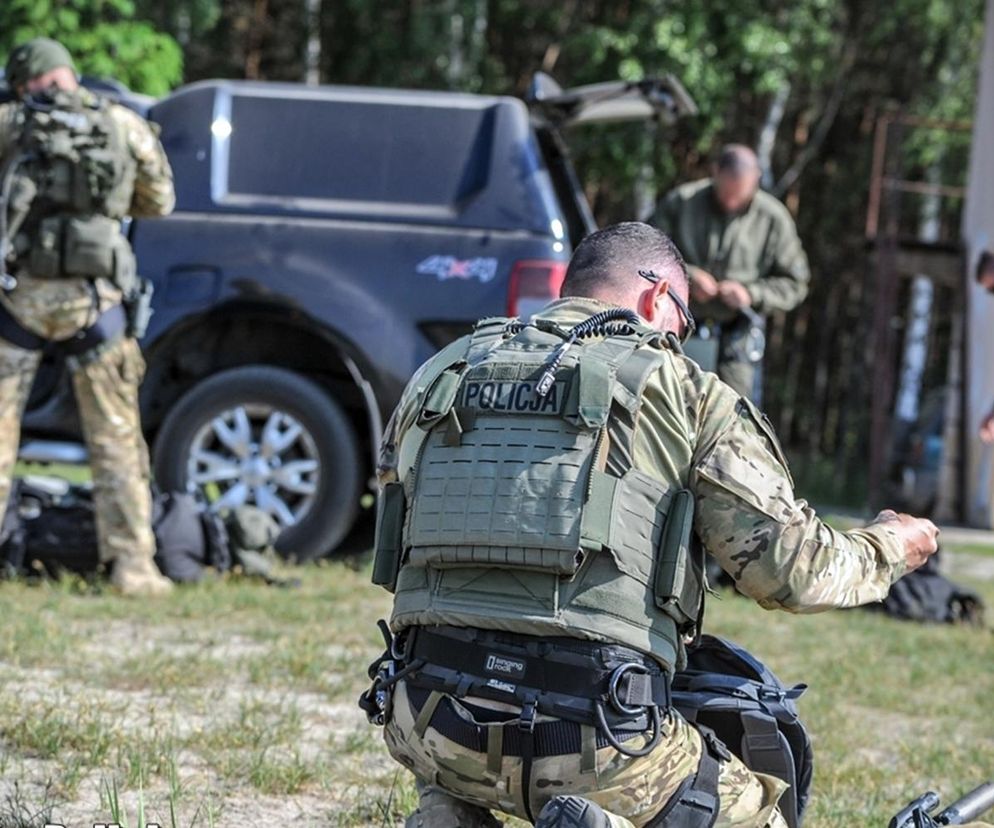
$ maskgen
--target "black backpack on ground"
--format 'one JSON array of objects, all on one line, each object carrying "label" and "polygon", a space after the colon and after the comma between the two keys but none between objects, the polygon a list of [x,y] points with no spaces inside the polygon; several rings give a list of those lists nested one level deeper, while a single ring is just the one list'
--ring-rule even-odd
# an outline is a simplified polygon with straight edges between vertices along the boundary
[{"label": "black backpack on ground", "polygon": [[[63,484],[45,479],[15,479],[0,533],[0,563],[9,576],[30,574],[54,577],[66,571],[85,576],[99,572],[101,568],[92,491],[89,487]],[[250,558],[253,567],[243,566],[253,574],[269,575],[259,569],[260,551],[274,541],[277,530],[269,517],[250,506],[235,510],[225,520],[209,510],[191,494],[182,492],[155,492],[153,496],[152,528],[156,543],[155,562],[162,573],[175,582],[195,582],[201,580],[208,567],[222,573]],[[235,539],[229,538],[229,528],[235,535]]]},{"label": "black backpack on ground", "polygon": [[866,609],[878,611],[895,618],[923,622],[965,624],[984,626],[985,603],[979,595],[951,581],[939,572],[938,553],[929,558],[922,567],[905,575],[892,585],[887,597],[879,604],[866,605]]},{"label": "black backpack on ground", "polygon": [[100,567],[97,537],[91,493],[85,487],[49,485],[48,481],[14,478],[0,536],[0,557],[9,576],[28,574],[55,577],[65,571],[85,575],[98,571]]},{"label": "black backpack on ground", "polygon": [[813,772],[813,752],[808,734],[799,718],[795,702],[807,687],[803,684],[788,688],[761,662],[736,644],[715,636],[703,635],[699,644],[689,649],[687,668],[673,676],[673,704],[685,719],[711,729],[746,766],[753,770],[783,779],[791,786],[780,800],[780,808],[790,828],[800,827],[809,795]]}]

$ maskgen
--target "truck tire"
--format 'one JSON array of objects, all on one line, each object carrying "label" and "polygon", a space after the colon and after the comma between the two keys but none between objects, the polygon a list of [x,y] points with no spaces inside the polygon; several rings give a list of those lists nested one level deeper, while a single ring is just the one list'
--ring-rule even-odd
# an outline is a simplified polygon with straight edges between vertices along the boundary
[{"label": "truck tire", "polygon": [[271,514],[283,528],[276,547],[283,556],[300,562],[331,553],[349,531],[357,515],[362,481],[357,436],[343,409],[314,382],[289,370],[257,364],[224,371],[199,382],[176,402],[165,418],[154,443],[153,465],[156,481],[163,490],[202,491],[213,508],[220,510],[247,503]]}]

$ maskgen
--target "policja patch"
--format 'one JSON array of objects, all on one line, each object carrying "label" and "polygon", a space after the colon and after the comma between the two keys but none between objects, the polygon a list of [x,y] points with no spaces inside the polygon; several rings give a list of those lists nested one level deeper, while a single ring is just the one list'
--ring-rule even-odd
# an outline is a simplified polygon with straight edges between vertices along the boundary
[{"label": "policja patch", "polygon": [[537,381],[527,380],[503,381],[470,379],[465,382],[462,392],[461,407],[496,412],[543,414],[557,415],[561,414],[565,400],[566,381],[555,382],[544,398],[537,394]]}]

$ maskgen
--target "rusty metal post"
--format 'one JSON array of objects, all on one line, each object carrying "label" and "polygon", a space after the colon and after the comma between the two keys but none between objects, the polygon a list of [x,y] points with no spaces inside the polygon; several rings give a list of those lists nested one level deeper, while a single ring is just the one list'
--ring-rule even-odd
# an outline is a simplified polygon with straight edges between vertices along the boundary
[{"label": "rusty metal post", "polygon": [[[891,423],[891,412],[894,387],[896,330],[893,324],[898,284],[897,263],[897,251],[899,239],[901,191],[895,188],[887,188],[878,194],[879,214],[882,219],[882,228],[875,221],[876,255],[876,288],[874,292],[872,386],[871,391],[871,422],[868,491],[870,503],[875,508],[882,504],[884,475],[890,457]],[[899,149],[903,135],[903,126],[899,119],[887,119],[883,128],[883,137],[879,136],[881,152],[880,174],[873,183],[881,188],[888,145],[892,142]],[[892,165],[897,168],[889,177],[900,178],[900,151],[892,154]]]},{"label": "rusty metal post", "polygon": [[880,215],[881,201],[887,146],[887,139],[891,117],[885,115],[878,119],[875,130],[868,210],[865,231],[866,237],[871,240],[876,240]]}]

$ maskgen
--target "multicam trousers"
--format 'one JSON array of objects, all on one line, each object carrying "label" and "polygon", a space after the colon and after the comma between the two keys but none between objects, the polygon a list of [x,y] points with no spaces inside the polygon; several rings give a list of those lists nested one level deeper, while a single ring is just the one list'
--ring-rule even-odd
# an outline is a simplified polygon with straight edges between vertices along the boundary
[{"label": "multicam trousers", "polygon": [[[155,549],[151,526],[150,474],[148,452],[139,423],[138,388],[144,373],[144,362],[136,341],[124,337],[103,347],[93,359],[83,361],[72,369],[72,380],[93,475],[96,521],[102,561],[152,561]],[[47,339],[64,340],[93,324],[98,314],[121,301],[121,293],[107,282],[78,279],[42,280],[20,275],[17,287],[1,299],[25,328]],[[0,339],[0,522],[7,505],[20,437],[20,423],[42,353],[24,350]]]},{"label": "multicam trousers", "polygon": [[[446,738],[414,711],[402,680],[396,687],[391,718],[385,726],[385,740],[391,755],[414,773],[422,787],[421,806],[408,821],[408,828],[481,828],[501,825],[488,813],[493,809],[524,818],[526,813],[522,798],[521,761],[519,757],[474,752]],[[566,793],[585,797],[601,806],[618,828],[641,828],[660,812],[683,780],[696,773],[703,747],[698,731],[676,714],[666,726],[661,744],[645,758],[630,758],[609,747],[596,749],[594,729],[589,727],[587,746],[580,754],[535,758],[531,772],[530,799],[532,814],[537,814],[549,799]],[[720,814],[716,826],[750,828],[787,828],[776,804],[786,787],[782,780],[749,771],[737,758],[722,763],[719,780]],[[477,722],[459,701],[447,696],[439,703],[451,705],[458,715],[495,733],[503,724]],[[473,700],[474,705],[501,708],[483,700]],[[637,739],[629,744],[640,748]]]}]

